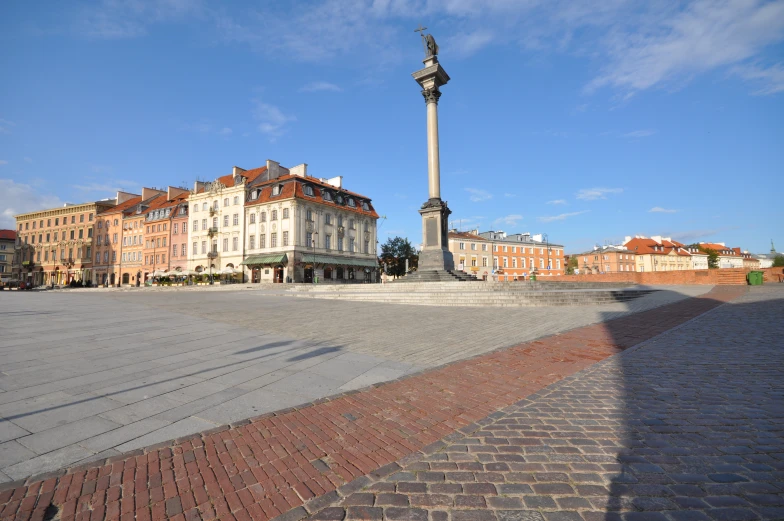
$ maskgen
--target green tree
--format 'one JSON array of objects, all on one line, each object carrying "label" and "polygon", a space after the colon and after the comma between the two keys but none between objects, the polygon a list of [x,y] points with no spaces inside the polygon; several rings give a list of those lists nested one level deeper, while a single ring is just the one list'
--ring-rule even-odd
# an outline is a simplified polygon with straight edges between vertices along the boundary
[{"label": "green tree", "polygon": [[784,254],[779,254],[775,256],[773,260],[772,267],[784,267]]},{"label": "green tree", "polygon": [[409,262],[409,270],[413,269],[417,267],[418,259],[418,255],[415,249],[407,238],[396,237],[387,240],[381,247],[381,260],[386,266],[386,273],[396,278],[405,275],[406,265],[406,258]]},{"label": "green tree", "polygon": [[566,270],[566,274],[569,275],[573,275],[578,267],[578,259],[576,255],[572,255],[569,259]]},{"label": "green tree", "polygon": [[710,248],[706,248],[698,243],[694,243],[687,246],[687,248],[696,248],[700,251],[708,255],[708,265],[709,269],[715,269],[719,267],[719,255],[717,251]]}]

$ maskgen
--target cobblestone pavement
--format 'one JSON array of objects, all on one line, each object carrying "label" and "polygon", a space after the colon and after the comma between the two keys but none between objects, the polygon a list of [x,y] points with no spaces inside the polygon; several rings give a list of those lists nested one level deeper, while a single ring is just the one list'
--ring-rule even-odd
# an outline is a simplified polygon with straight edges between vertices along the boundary
[{"label": "cobblestone pavement", "polygon": [[784,519],[784,290],[764,287],[623,355],[600,362],[535,394],[453,437],[447,445],[311,516],[312,520],[375,519],[418,521],[571,521],[586,520],[671,521]]},{"label": "cobblestone pavement", "polygon": [[[495,352],[365,390],[318,401],[304,407],[281,411],[212,432],[204,433],[15,484],[0,494],[0,518],[25,520],[58,517],[63,520],[124,519],[268,519],[279,516],[287,520],[298,519],[369,483],[374,476],[385,476],[444,443],[436,441],[460,429],[471,431],[470,424],[487,417],[498,419],[497,411],[610,355],[679,324],[745,292],[742,288],[717,288],[711,294]],[[402,509],[384,513],[390,519],[422,515],[423,510]],[[493,484],[490,467],[474,476]],[[416,475],[417,482],[427,483],[429,474]],[[539,450],[539,457],[550,457],[549,450]],[[559,406],[553,405],[547,414],[556,414]],[[572,448],[583,444],[567,442]],[[452,515],[464,515],[453,508]]]},{"label": "cobblestone pavement", "polygon": [[378,304],[314,301],[274,295],[276,290],[119,290],[70,291],[34,293],[8,291],[0,295],[0,434],[0,482],[19,479],[94,459],[101,459],[262,414],[407,375],[427,367],[472,356],[546,335],[638,311],[707,291],[709,286],[666,289],[630,303],[601,306],[516,310],[450,309]]}]

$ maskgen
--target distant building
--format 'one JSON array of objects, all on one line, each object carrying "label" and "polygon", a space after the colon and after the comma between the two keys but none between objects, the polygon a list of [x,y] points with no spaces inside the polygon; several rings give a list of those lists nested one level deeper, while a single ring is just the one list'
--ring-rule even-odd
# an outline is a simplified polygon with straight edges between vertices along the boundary
[{"label": "distant building", "polygon": [[4,280],[14,278],[12,272],[15,250],[16,237],[17,237],[16,231],[12,230],[0,230],[0,277]]},{"label": "distant building", "polygon": [[632,272],[636,271],[636,256],[633,251],[621,245],[607,245],[605,246],[597,246],[592,250],[574,255],[577,259],[577,268],[580,274],[586,273],[591,274],[607,273]]},{"label": "distant building", "polygon": [[760,269],[760,260],[752,255],[747,251],[742,252],[743,262],[743,266],[745,269],[756,270]]},{"label": "distant building", "polygon": [[743,257],[740,248],[731,248],[726,246],[724,242],[718,243],[712,243],[700,242],[699,245],[704,249],[710,249],[716,251],[718,255],[718,267],[722,269],[733,268],[743,268],[744,264]]},{"label": "distant building", "polygon": [[752,254],[753,257],[759,260],[761,269],[768,268],[772,267],[773,262],[776,256],[779,255],[776,251],[772,239],[771,241],[771,248],[769,254]]},{"label": "distant building", "polygon": [[687,246],[686,249],[690,254],[692,259],[692,269],[697,270],[705,270],[709,269],[708,254],[704,252],[698,248],[693,246]]},{"label": "distant building", "polygon": [[636,271],[641,272],[688,270],[693,269],[692,256],[684,245],[667,237],[656,236],[648,237],[638,235],[634,237],[627,236],[624,241],[624,246],[635,254],[636,266]]},{"label": "distant building", "polygon": [[460,232],[452,229],[449,234],[449,249],[455,260],[455,268],[475,275],[480,279],[485,277],[505,281],[519,280],[530,277],[532,273],[545,277],[563,275],[565,270],[565,265],[563,245],[550,242],[545,234],[522,233],[509,235],[503,231],[494,231],[480,232],[476,230],[469,232]]}]

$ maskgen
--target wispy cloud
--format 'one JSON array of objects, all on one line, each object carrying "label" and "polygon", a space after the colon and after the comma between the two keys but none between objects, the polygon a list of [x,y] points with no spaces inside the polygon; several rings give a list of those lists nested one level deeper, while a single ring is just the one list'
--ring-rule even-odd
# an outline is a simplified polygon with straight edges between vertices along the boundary
[{"label": "wispy cloud", "polygon": [[656,206],[658,207],[654,207],[649,210],[649,213],[675,213],[678,211],[674,209],[667,209],[660,207]]},{"label": "wispy cloud", "polygon": [[680,242],[689,243],[697,241],[701,239],[706,239],[724,232],[740,228],[737,226],[731,226],[729,227],[725,227],[710,229],[699,229],[683,231],[683,230],[675,232],[665,232],[663,235]]},{"label": "wispy cloud", "polygon": [[340,92],[344,89],[335,84],[324,81],[315,81],[317,82],[312,82],[300,88],[300,92],[318,92],[322,91],[335,92]]},{"label": "wispy cloud", "polygon": [[212,124],[205,122],[199,122],[195,123],[185,123],[179,126],[179,130],[188,132],[207,133],[212,132],[213,128]]},{"label": "wispy cloud", "polygon": [[509,198],[516,198],[517,196],[517,194],[509,193],[504,193],[504,197]]},{"label": "wispy cloud", "polygon": [[227,127],[223,127],[218,133],[220,135],[226,137],[230,136],[233,132],[231,128]]},{"label": "wispy cloud", "polygon": [[482,227],[484,222],[486,218],[485,216],[470,216],[468,217],[459,217],[450,219],[450,228],[455,228],[462,231],[478,229]]},{"label": "wispy cloud", "polygon": [[16,123],[12,121],[0,118],[0,134],[10,134],[11,132],[11,128],[17,125],[16,124]]},{"label": "wispy cloud", "polygon": [[573,212],[569,213],[565,213],[554,216],[550,216],[538,217],[537,221],[545,223],[564,220],[568,218],[584,214],[590,211],[588,209],[583,211]]},{"label": "wispy cloud", "polygon": [[637,138],[648,137],[653,135],[657,132],[654,130],[646,129],[644,130],[638,130],[630,132],[623,134],[623,137],[632,138]]},{"label": "wispy cloud", "polygon": [[81,13],[75,28],[79,34],[90,38],[101,39],[124,39],[137,37],[147,33],[147,28],[152,25],[168,22],[180,21],[202,14],[203,6],[201,0],[135,0],[131,1],[109,0],[103,0],[96,6],[85,7]]},{"label": "wispy cloud", "polygon": [[519,214],[511,214],[494,220],[493,223],[494,227],[505,226],[513,228],[517,226],[522,219],[523,221],[523,216]]},{"label": "wispy cloud", "polygon": [[784,63],[780,63],[767,67],[756,65],[745,65],[733,67],[730,72],[758,86],[752,93],[756,95],[767,95],[776,94],[784,91]]},{"label": "wispy cloud", "polygon": [[465,33],[457,33],[449,37],[445,43],[449,51],[461,56],[470,56],[487,46],[494,40],[495,36],[493,31],[486,28],[481,28]]},{"label": "wispy cloud", "polygon": [[29,163],[33,163],[33,162],[32,158],[26,156],[22,159],[26,162]]},{"label": "wispy cloud", "polygon": [[6,160],[0,160],[0,166],[5,165],[9,164],[8,163],[8,161]]},{"label": "wispy cloud", "polygon": [[555,199],[557,200],[552,200],[547,202],[547,204],[554,205],[566,205],[567,203],[567,201],[563,199]]},{"label": "wispy cloud", "polygon": [[481,189],[471,188],[465,188],[465,191],[470,193],[469,199],[473,202],[480,202],[488,200],[492,198],[492,194],[491,194],[485,190]]},{"label": "wispy cloud", "polygon": [[70,185],[76,190],[86,193],[90,193],[113,194],[118,191],[129,191],[133,193],[140,193],[141,185],[136,181],[117,179],[101,179],[98,181],[92,181],[74,185]]},{"label": "wispy cloud", "polygon": [[[714,69],[738,64],[755,56],[768,45],[781,41],[784,28],[784,2],[755,0],[698,0],[687,4],[683,10],[673,9],[677,4],[662,3],[663,10],[651,13],[643,23],[619,25],[609,32],[606,41],[609,62],[601,73],[587,87],[589,92],[605,86],[615,87],[630,94],[657,86],[683,84],[696,75]],[[652,3],[655,9],[660,7]]]},{"label": "wispy cloud", "polygon": [[274,105],[263,102],[259,100],[253,100],[254,105],[253,114],[254,118],[258,121],[258,130],[268,136],[272,141],[283,134],[288,130],[287,125],[291,122],[296,121],[296,116],[285,114],[281,109]]},{"label": "wispy cloud", "polygon": [[589,189],[582,189],[576,194],[576,198],[582,200],[588,200],[586,201],[601,199],[606,199],[608,194],[616,194],[624,192],[622,188],[591,188]]},{"label": "wispy cloud", "polygon": [[18,183],[10,179],[0,179],[0,208],[2,208],[2,213],[0,213],[0,228],[15,229],[16,225],[14,216],[18,214],[46,208],[61,207],[63,203],[57,196],[44,193],[40,187],[35,187],[28,184]]}]

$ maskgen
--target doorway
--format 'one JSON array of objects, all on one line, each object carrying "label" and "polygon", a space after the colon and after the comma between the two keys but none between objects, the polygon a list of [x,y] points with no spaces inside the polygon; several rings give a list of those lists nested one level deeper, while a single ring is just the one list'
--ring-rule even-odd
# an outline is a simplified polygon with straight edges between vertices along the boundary
[{"label": "doorway", "polygon": [[342,280],[344,277],[344,268],[342,267],[337,267],[336,271],[337,273],[337,277],[335,277],[339,280]]},{"label": "doorway", "polygon": [[122,284],[124,285],[128,285],[130,282],[130,277],[128,273],[124,273],[122,276]]},{"label": "doorway", "polygon": [[304,282],[307,283],[313,283],[313,275],[314,271],[313,267],[306,267],[304,270]]},{"label": "doorway", "polygon": [[284,268],[281,266],[279,266],[274,268],[274,282],[277,283],[283,283],[283,274]]}]

